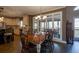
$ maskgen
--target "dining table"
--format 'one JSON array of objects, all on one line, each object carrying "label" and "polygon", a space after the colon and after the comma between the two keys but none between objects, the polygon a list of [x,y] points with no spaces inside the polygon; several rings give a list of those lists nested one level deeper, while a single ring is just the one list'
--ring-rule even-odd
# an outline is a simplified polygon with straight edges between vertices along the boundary
[{"label": "dining table", "polygon": [[41,44],[44,42],[45,38],[45,34],[31,34],[27,36],[28,38],[27,37],[28,41],[29,41],[34,44],[36,45],[37,53],[40,53],[41,49]]}]

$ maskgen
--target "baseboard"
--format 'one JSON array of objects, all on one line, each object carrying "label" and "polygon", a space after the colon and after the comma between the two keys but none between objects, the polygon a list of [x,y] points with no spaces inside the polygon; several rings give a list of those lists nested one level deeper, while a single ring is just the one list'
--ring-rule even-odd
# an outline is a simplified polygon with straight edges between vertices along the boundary
[{"label": "baseboard", "polygon": [[57,43],[61,43],[66,44],[66,41],[59,40],[57,39],[53,39],[53,41]]}]

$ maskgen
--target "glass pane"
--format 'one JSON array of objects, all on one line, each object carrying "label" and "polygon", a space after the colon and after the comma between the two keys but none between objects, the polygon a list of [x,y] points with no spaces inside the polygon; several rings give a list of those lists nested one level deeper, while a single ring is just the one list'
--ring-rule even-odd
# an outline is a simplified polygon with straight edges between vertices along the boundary
[{"label": "glass pane", "polygon": [[52,21],[49,21],[49,29],[52,29]]},{"label": "glass pane", "polygon": [[37,23],[34,23],[34,26],[37,26]]},{"label": "glass pane", "polygon": [[55,29],[54,36],[56,38],[60,38],[60,21],[54,21],[54,31]]},{"label": "glass pane", "polygon": [[41,22],[41,28],[44,28],[44,22]]},{"label": "glass pane", "polygon": [[74,29],[75,34],[75,36],[74,34],[75,38],[79,38],[79,18],[75,18],[75,22],[74,27],[75,31]]},{"label": "glass pane", "polygon": [[34,29],[37,29],[38,24],[35,22],[34,25]]},{"label": "glass pane", "polygon": [[75,28],[79,28],[79,18],[76,18],[75,21]]},{"label": "glass pane", "polygon": [[45,23],[46,22],[40,22],[40,31],[44,31],[45,25],[44,27]]},{"label": "glass pane", "polygon": [[44,22],[45,24],[45,30],[46,28],[46,22]]},{"label": "glass pane", "polygon": [[35,27],[34,25],[34,29],[37,29],[36,25]]},{"label": "glass pane", "polygon": [[57,29],[58,28],[57,23],[57,21],[54,21],[54,29]]}]

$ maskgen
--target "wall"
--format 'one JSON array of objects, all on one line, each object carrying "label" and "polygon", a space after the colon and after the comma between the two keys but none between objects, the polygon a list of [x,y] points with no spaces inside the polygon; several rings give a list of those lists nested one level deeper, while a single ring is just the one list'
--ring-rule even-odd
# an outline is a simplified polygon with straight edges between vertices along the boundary
[{"label": "wall", "polygon": [[72,29],[74,29],[74,6],[70,6],[66,7],[66,17],[69,22],[71,22],[73,26],[72,25]]},{"label": "wall", "polygon": [[[68,21],[72,23],[72,29],[74,32],[74,24],[75,18],[79,18],[79,10],[74,11],[76,10],[74,10],[76,6],[68,6],[66,9],[67,16],[66,16]],[[74,33],[73,34],[74,36]]]},{"label": "wall", "polygon": [[30,15],[26,15],[24,16],[23,17],[23,24],[26,25],[27,25],[27,29],[30,29],[31,33],[32,31],[32,16]]},{"label": "wall", "polygon": [[66,20],[67,22],[66,15],[66,8],[65,8],[61,11],[63,12],[62,15],[62,40],[65,41],[66,41]]},{"label": "wall", "polygon": [[27,15],[23,16],[23,24],[29,26],[29,17],[30,16]]},{"label": "wall", "polygon": [[75,18],[79,18],[79,9],[78,11],[74,11],[75,6],[70,6],[66,7],[66,17],[68,21],[72,23],[73,26],[72,27],[73,31],[74,29],[74,20]]},{"label": "wall", "polygon": [[[77,16],[77,18],[79,13],[77,11],[78,14],[75,13],[77,12],[74,12],[74,8],[76,7],[72,6],[67,6],[67,7],[63,9],[63,18],[62,25],[63,37],[62,36],[63,40],[66,40],[66,22],[68,21],[72,23],[72,30],[74,30],[74,18]],[[74,36],[74,33],[73,34]]]}]

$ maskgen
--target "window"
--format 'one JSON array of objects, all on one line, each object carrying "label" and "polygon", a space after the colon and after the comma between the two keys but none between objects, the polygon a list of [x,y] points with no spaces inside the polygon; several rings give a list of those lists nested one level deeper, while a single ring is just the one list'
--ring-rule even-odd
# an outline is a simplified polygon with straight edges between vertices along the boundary
[{"label": "window", "polygon": [[21,29],[23,26],[23,21],[21,20],[19,24]]},{"label": "window", "polygon": [[79,18],[75,18],[75,28],[79,28]]},{"label": "window", "polygon": [[[61,24],[62,16],[62,12],[59,12],[50,14],[47,15],[46,13],[47,18],[39,20],[40,19],[34,19],[33,21],[34,25],[33,23],[34,28],[33,28],[36,33],[36,29],[35,31],[36,28],[38,32],[41,32],[46,31],[50,29],[53,29],[51,30],[55,29],[56,31],[55,36],[54,34],[54,38],[61,39],[62,41],[62,29]],[[35,22],[36,22],[36,23],[35,24]]]},{"label": "window", "polygon": [[36,22],[34,24],[34,29],[37,29],[37,25],[38,26]]},{"label": "window", "polygon": [[40,22],[40,31],[44,31],[45,29],[45,22],[41,21]]},{"label": "window", "polygon": [[49,29],[52,29],[52,21],[50,21],[49,24]]},{"label": "window", "polygon": [[74,33],[75,38],[78,38],[79,36],[79,18],[75,18],[74,29],[75,35]]},{"label": "window", "polygon": [[61,27],[60,22],[61,21],[54,21],[54,29],[58,29],[59,28],[60,30],[60,25]]},{"label": "window", "polygon": [[48,17],[50,18],[47,18],[47,29],[52,29],[53,28],[52,24],[53,26],[52,17]]},{"label": "window", "polygon": [[44,22],[41,22],[40,24],[40,28],[44,28]]},{"label": "window", "polygon": [[54,37],[59,38],[60,38],[61,33],[59,32],[61,32],[60,29],[60,21],[54,21],[54,29],[56,30],[56,34],[55,32]]},{"label": "window", "polygon": [[79,10],[79,6],[78,6],[74,8],[74,11]]}]

